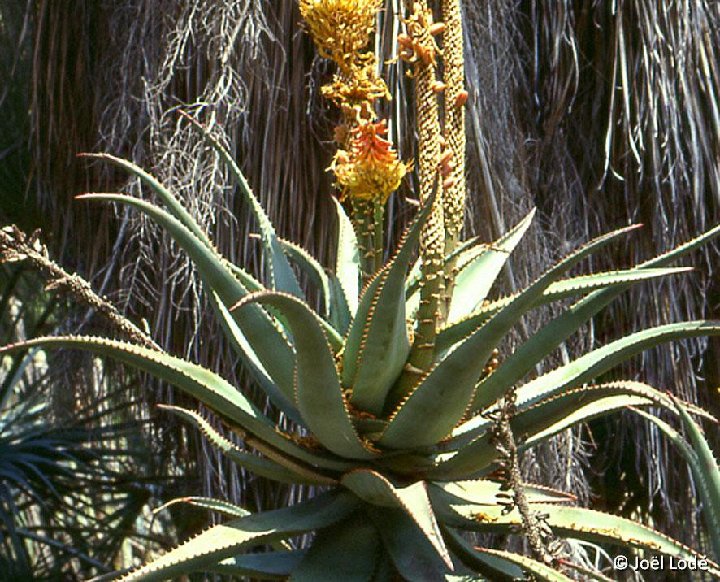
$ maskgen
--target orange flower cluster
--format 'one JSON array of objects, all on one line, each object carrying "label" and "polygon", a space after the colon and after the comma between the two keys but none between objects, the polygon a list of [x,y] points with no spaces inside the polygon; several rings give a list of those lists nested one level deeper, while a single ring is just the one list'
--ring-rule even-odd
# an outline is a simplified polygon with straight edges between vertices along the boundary
[{"label": "orange flower cluster", "polygon": [[339,185],[343,188],[343,196],[359,200],[366,200],[384,204],[391,193],[397,189],[408,168],[403,162],[399,161],[390,141],[385,138],[387,134],[387,125],[384,120],[376,123],[369,122],[359,124],[352,132],[348,151],[339,149],[330,169],[335,173]]}]

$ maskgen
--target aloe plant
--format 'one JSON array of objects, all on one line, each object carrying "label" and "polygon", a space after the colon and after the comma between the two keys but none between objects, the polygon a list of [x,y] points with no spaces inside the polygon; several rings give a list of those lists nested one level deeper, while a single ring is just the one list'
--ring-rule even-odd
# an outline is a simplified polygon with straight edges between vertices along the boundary
[{"label": "aloe plant", "polygon": [[[193,261],[229,340],[275,408],[294,421],[293,433],[280,429],[237,388],[212,371],[156,348],[100,337],[46,337],[4,347],[0,353],[13,353],[35,347],[84,349],[111,358],[167,381],[211,408],[243,442],[242,448],[218,432],[196,411],[166,407],[194,425],[238,465],[269,480],[317,485],[315,497],[295,505],[253,515],[220,500],[192,500],[197,504],[234,517],[122,577],[127,580],[163,580],[194,571],[300,580],[361,579],[390,580],[398,573],[408,580],[433,580],[473,572],[493,580],[531,575],[544,580],[568,580],[570,566],[551,552],[547,559],[472,545],[462,531],[528,534],[528,511],[552,538],[567,538],[692,559],[700,554],[638,522],[577,506],[571,496],[533,484],[509,483],[497,475],[506,462],[497,427],[505,421],[522,451],[578,423],[621,410],[663,409],[676,415],[689,432],[690,444],[673,432],[701,486],[708,525],[716,528],[720,487],[717,466],[693,417],[710,415],[638,381],[595,383],[609,370],[640,352],[668,341],[720,334],[720,322],[698,321],[670,324],[632,333],[546,373],[527,379],[545,357],[620,293],[638,281],[684,274],[688,269],[671,265],[720,234],[720,226],[673,250],[630,269],[566,278],[567,272],[591,254],[626,236],[633,226],[601,236],[570,254],[516,295],[488,301],[493,284],[532,220],[532,213],[492,245],[470,240],[445,259],[458,265],[448,317],[438,331],[432,366],[408,392],[400,387],[418,322],[418,266],[413,261],[418,240],[433,205],[433,195],[422,207],[391,258],[360,291],[361,270],[355,233],[340,203],[336,205],[339,220],[337,268],[329,275],[302,249],[279,238],[229,154],[206,132],[210,144],[226,159],[259,222],[269,271],[264,283],[224,259],[170,191],[136,165],[107,154],[97,156],[129,171],[155,191],[163,207],[121,194],[89,194],[80,199],[128,204],[165,227]],[[488,367],[496,348],[530,311],[551,302],[574,297],[579,298],[500,363]],[[324,305],[318,313],[309,306],[298,283],[293,264],[317,283]],[[307,547],[291,541],[308,532],[315,534]],[[710,573],[720,576],[718,564],[709,561]],[[251,551],[261,545],[273,549],[259,553]],[[518,492],[527,504],[520,508]]]}]

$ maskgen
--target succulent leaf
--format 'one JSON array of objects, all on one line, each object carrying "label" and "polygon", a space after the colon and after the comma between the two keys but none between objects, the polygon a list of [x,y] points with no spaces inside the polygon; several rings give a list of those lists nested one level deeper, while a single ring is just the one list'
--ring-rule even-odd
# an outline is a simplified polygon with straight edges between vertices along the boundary
[{"label": "succulent leaf", "polygon": [[[475,387],[489,357],[502,338],[555,280],[582,259],[635,227],[627,227],[599,237],[577,250],[549,270],[480,328],[456,346],[425,376],[417,387],[396,411],[380,443],[386,446],[397,448],[430,446],[447,436],[467,412],[475,393]],[[484,391],[475,399],[474,410],[487,407],[504,394],[509,386],[502,385],[494,392]]]},{"label": "succulent leaf", "polygon": [[335,457],[309,451],[293,442],[290,438],[279,431],[276,426],[236,389],[224,379],[210,370],[165,353],[122,342],[94,337],[49,337],[39,338],[0,348],[0,354],[40,346],[51,348],[65,347],[79,349],[111,357],[120,362],[150,374],[173,385],[202,402],[270,445],[301,461],[324,468],[338,470],[349,468],[351,464]]},{"label": "succulent leaf", "polygon": [[716,561],[720,561],[720,468],[699,426],[688,413],[684,405],[675,398],[677,409],[698,462],[690,464],[703,501],[704,514],[706,518],[710,542]]},{"label": "succulent leaf", "polygon": [[307,553],[303,549],[293,551],[283,551],[252,554],[244,554],[225,559],[213,566],[207,568],[209,572],[240,579],[286,580],[302,561]]},{"label": "succulent leaf", "polygon": [[479,547],[475,547],[466,540],[458,533],[450,529],[445,529],[447,543],[467,566],[487,576],[494,581],[501,582],[517,580],[526,580],[525,572],[531,574],[531,579],[549,582],[569,582],[573,580],[550,566],[526,556],[507,551]]},{"label": "succulent leaf", "polygon": [[240,190],[248,203],[261,231],[261,239],[267,256],[270,269],[271,285],[273,289],[290,293],[304,299],[296,277],[289,263],[281,242],[277,236],[271,222],[232,155],[227,150],[209,130],[190,115],[184,114],[184,117],[192,123],[227,165]]},{"label": "succulent leaf", "polygon": [[303,302],[291,295],[274,292],[259,292],[245,297],[234,309],[241,310],[247,305],[258,302],[276,307],[286,317],[293,332],[296,353],[295,390],[296,403],[304,422],[324,447],[345,458],[368,459],[377,456],[360,439],[354,427],[342,392],[333,354],[322,326],[322,320]]},{"label": "succulent leaf", "polygon": [[238,505],[214,498],[194,496],[176,498],[164,504],[153,512],[156,514],[171,506],[179,504],[187,504],[196,507],[220,513],[230,517],[246,517],[252,513]]},{"label": "succulent leaf", "polygon": [[283,385],[282,389],[272,379],[233,317],[233,315],[214,291],[209,296],[209,301],[217,315],[225,337],[236,354],[240,356],[243,364],[274,405],[291,419],[302,426],[302,420],[298,410],[296,409],[292,385]]},{"label": "succulent leaf", "polygon": [[420,237],[421,230],[432,208],[433,195],[422,209],[401,240],[398,251],[393,258],[368,285],[362,296],[357,313],[348,333],[344,355],[342,375],[343,385],[352,388],[351,402],[357,407],[376,415],[382,414],[387,394],[405,365],[410,349],[406,320],[404,284],[412,253]]},{"label": "succulent leaf", "polygon": [[242,450],[237,446],[217,432],[199,413],[179,407],[167,405],[157,405],[162,409],[167,410],[183,418],[196,426],[215,448],[221,451],[226,458],[257,475],[273,480],[286,483],[333,484],[332,480],[297,466],[295,471],[285,466]]},{"label": "succulent leaf", "polygon": [[335,273],[352,316],[356,314],[358,307],[358,299],[360,295],[360,262],[357,238],[352,223],[341,205],[336,199],[332,198],[335,206],[338,223],[337,256]]},{"label": "succulent leaf", "polygon": [[427,485],[422,480],[403,487],[397,487],[381,474],[369,469],[356,469],[345,474],[341,479],[341,483],[366,502],[374,506],[391,507],[399,507],[410,517],[448,567],[452,570],[452,563],[448,552],[444,544],[428,494]]},{"label": "succulent leaf", "polygon": [[310,531],[330,526],[342,520],[356,508],[358,502],[347,494],[330,492],[321,494],[306,502],[281,509],[254,514],[213,527],[122,578],[124,582],[142,581],[147,582],[157,582],[174,578],[182,574],[212,567],[226,559],[231,558],[249,546],[272,542]]},{"label": "succulent leaf", "polygon": [[[551,353],[571,335],[623,292],[630,287],[630,282],[595,291],[573,305],[561,315],[551,321],[513,352],[493,374],[484,379],[478,387],[478,393],[492,393],[501,392],[506,386],[510,386],[521,380],[538,362]],[[705,244],[720,236],[720,224],[699,236],[659,256],[644,262],[636,267],[637,270],[666,267]]]},{"label": "succulent leaf", "polygon": [[[204,282],[219,298],[226,307],[230,307],[247,294],[247,290],[228,267],[217,251],[204,244],[179,221],[161,209],[144,201],[127,196],[105,194],[101,195],[86,195],[81,198],[119,202],[133,206],[145,213],[165,228],[182,248],[188,253]],[[233,314],[233,318],[266,371],[282,392],[286,394],[292,392],[292,372],[294,365],[294,359],[291,348],[276,325],[260,307],[257,306],[240,314]]]},{"label": "succulent leaf", "polygon": [[380,556],[382,551],[379,534],[374,525],[359,511],[347,519],[320,531],[315,542],[290,578],[290,582],[316,582],[320,580],[330,582],[365,582],[372,580],[377,566],[376,562]]},{"label": "succulent leaf", "polygon": [[485,299],[507,260],[530,226],[535,214],[535,208],[527,216],[507,233],[490,245],[477,245],[468,249],[459,255],[457,261],[458,273],[455,279],[455,286],[450,311],[448,317],[448,322],[452,323],[461,319],[476,309]]},{"label": "succulent leaf", "polygon": [[323,267],[312,255],[299,245],[284,239],[278,239],[288,257],[304,272],[321,293],[323,304],[323,319],[329,320],[332,301],[331,296],[330,281],[328,276]]},{"label": "succulent leaf", "polygon": [[365,511],[371,518],[382,538],[384,547],[388,553],[398,572],[402,572],[402,576],[408,580],[444,580],[449,573],[449,569],[446,562],[439,554],[423,532],[418,528],[417,523],[401,508],[366,506]]},{"label": "succulent leaf", "polygon": [[[523,405],[527,402],[534,402],[560,392],[570,386],[579,386],[590,381],[630,358],[646,350],[670,341],[699,337],[720,335],[720,322],[706,321],[691,321],[664,325],[636,332],[592,351],[576,359],[521,386],[517,392],[518,405]],[[488,406],[491,395],[486,395],[481,384],[479,390],[478,406]]]},{"label": "succulent leaf", "polygon": [[[648,527],[631,520],[599,511],[584,508],[561,505],[547,505],[542,503],[533,505],[534,509],[546,516],[545,520],[555,535],[565,536],[596,543],[606,543],[624,547],[650,551],[689,560],[704,558],[692,549],[669,537]],[[444,505],[435,500],[434,506],[441,520],[452,527],[482,532],[507,533],[514,527],[521,525],[522,519],[517,510],[505,514],[502,506],[462,504]],[[720,570],[716,564],[709,562],[709,572],[716,576],[720,575]]]}]

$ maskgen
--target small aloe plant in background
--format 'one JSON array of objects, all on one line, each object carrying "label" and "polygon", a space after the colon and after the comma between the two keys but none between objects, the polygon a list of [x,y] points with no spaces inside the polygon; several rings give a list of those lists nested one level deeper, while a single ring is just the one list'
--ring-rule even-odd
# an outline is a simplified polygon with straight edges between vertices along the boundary
[{"label": "small aloe plant in background", "polygon": [[[198,571],[241,576],[302,580],[382,580],[511,579],[569,580],[577,576],[606,580],[602,573],[571,561],[564,540],[577,540],[707,563],[708,575],[720,577],[718,563],[643,524],[580,506],[566,493],[522,481],[518,455],[570,427],[621,410],[634,410],[656,424],[685,456],[697,483],[713,558],[720,560],[720,472],[697,419],[715,420],[706,412],[639,381],[596,382],[604,373],[645,350],[666,342],[720,334],[720,322],[696,321],[670,324],[635,332],[532,378],[540,363],[619,294],[639,281],[683,274],[690,269],[673,266],[686,255],[720,234],[720,227],[630,269],[575,276],[566,274],[587,257],[626,236],[634,225],[600,236],[565,257],[523,290],[509,297],[493,298],[491,288],[533,220],[533,212],[492,244],[460,239],[464,203],[463,108],[466,99],[454,57],[462,54],[458,1],[443,1],[444,24],[436,23],[422,3],[416,3],[397,42],[416,82],[419,146],[417,158],[419,210],[388,262],[383,261],[384,203],[409,170],[386,140],[386,124],[375,116],[374,100],[386,97],[371,54],[364,51],[379,1],[301,0],[301,11],[322,54],[336,61],[339,73],[324,93],[344,112],[333,169],[350,213],[337,201],[337,262],[331,274],[299,246],[280,239],[232,157],[212,134],[191,118],[229,168],[258,222],[268,270],[264,282],[223,258],[173,193],[136,165],[107,154],[92,155],[129,171],[157,193],[160,205],[121,194],[88,194],[79,198],[130,205],[163,226],[192,259],[228,339],[273,406],[292,422],[284,430],[217,373],[152,346],[97,337],[47,337],[1,348],[0,354],[36,346],[77,348],[108,356],[172,384],[212,409],[243,444],[239,446],[222,435],[198,412],[173,406],[163,407],[192,423],[238,465],[266,479],[314,486],[312,499],[255,515],[224,501],[196,498],[192,502],[232,517],[122,577],[126,580],[163,580]],[[497,350],[530,311],[548,303],[578,298],[500,362]],[[479,546],[465,532],[516,534],[526,540],[526,553]],[[320,311],[309,306],[295,271],[304,271],[323,297]],[[436,79],[436,36],[444,34],[444,84]],[[444,91],[445,136],[440,134],[438,93]],[[661,410],[675,418],[682,431],[655,415]],[[345,42],[328,41],[329,34],[339,35]]]}]

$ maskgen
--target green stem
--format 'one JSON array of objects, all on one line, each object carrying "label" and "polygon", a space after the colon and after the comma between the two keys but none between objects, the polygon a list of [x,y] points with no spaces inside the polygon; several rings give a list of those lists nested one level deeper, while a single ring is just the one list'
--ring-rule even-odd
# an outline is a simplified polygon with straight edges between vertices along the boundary
[{"label": "green stem", "polygon": [[375,202],[374,205],[374,214],[373,218],[374,222],[374,234],[373,239],[374,251],[374,272],[378,272],[384,266],[384,217],[385,211],[384,204]]}]

